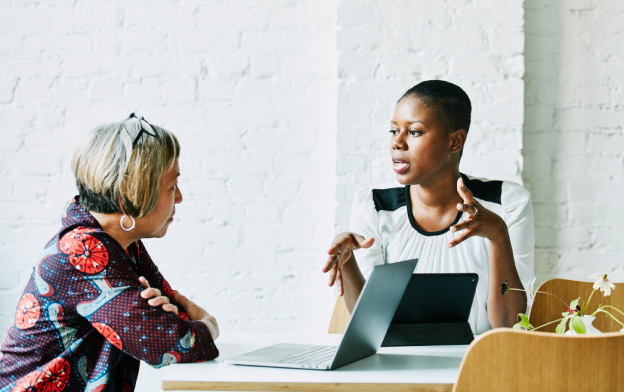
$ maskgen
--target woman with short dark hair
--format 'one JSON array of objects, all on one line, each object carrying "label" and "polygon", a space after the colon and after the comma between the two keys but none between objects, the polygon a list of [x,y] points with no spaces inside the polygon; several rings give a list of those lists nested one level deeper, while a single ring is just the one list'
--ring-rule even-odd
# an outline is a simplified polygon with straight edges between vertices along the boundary
[{"label": "woman with short dark hair", "polygon": [[[337,235],[330,246],[328,260],[322,270],[330,273],[330,285],[337,283],[348,309],[352,309],[368,276],[375,265],[419,258],[415,273],[449,273],[474,272],[480,276],[469,321],[474,332],[481,333],[491,328],[510,327],[515,323],[518,313],[526,312],[528,300],[525,293],[517,291],[510,297],[500,296],[501,284],[507,281],[511,287],[529,287],[534,279],[534,224],[530,193],[521,185],[508,181],[495,181],[473,177],[458,171],[471,120],[471,103],[467,94],[456,84],[440,80],[428,80],[420,83],[408,90],[397,102],[390,125],[389,149],[392,166],[401,187],[359,190],[355,193],[349,231]],[[442,286],[439,290],[453,290]]]}]

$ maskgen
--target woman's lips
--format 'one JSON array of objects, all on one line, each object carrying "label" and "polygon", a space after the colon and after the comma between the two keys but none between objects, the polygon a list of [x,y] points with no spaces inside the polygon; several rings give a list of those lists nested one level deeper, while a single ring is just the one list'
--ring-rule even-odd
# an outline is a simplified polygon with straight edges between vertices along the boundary
[{"label": "woman's lips", "polygon": [[392,158],[393,164],[393,168],[396,173],[400,173],[406,171],[409,167],[409,163],[401,158],[395,157]]}]

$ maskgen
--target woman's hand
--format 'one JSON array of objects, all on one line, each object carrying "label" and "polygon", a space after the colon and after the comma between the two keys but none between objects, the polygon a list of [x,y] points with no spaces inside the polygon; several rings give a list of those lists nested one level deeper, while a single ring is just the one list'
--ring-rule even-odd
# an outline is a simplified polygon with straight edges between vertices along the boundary
[{"label": "woman's hand", "polygon": [[344,289],[342,277],[342,268],[353,256],[353,250],[364,248],[369,248],[374,242],[374,238],[370,238],[366,239],[358,234],[347,232],[339,234],[335,237],[329,250],[328,249],[329,258],[322,271],[326,273],[331,271],[330,276],[329,286],[333,286],[336,282],[338,285],[341,297],[344,293]]},{"label": "woman's hand", "polygon": [[456,246],[465,240],[473,236],[478,236],[486,238],[493,242],[508,238],[507,226],[500,216],[488,210],[475,200],[472,193],[465,185],[461,176],[457,183],[457,191],[464,202],[457,205],[458,210],[468,213],[469,217],[465,220],[455,225],[451,226],[450,231],[454,232],[466,230],[448,244],[449,248]]},{"label": "woman's hand", "polygon": [[178,309],[176,305],[171,304],[169,298],[166,296],[161,295],[161,291],[155,288],[151,288],[148,281],[143,276],[139,277],[139,281],[145,290],[141,291],[140,296],[145,299],[148,299],[148,304],[153,307],[157,307],[161,306],[164,311],[178,315]]},{"label": "woman's hand", "polygon": [[523,288],[516,267],[512,247],[507,226],[501,217],[485,208],[473,198],[473,194],[465,185],[461,177],[457,184],[457,190],[464,202],[457,205],[458,210],[463,211],[469,214],[468,219],[451,227],[450,231],[466,230],[447,245],[452,247],[473,236],[478,236],[486,238],[490,241],[489,252],[489,282],[487,307],[488,321],[493,328],[504,327],[511,327],[515,322],[518,313],[525,312],[527,304],[525,292],[514,292],[515,296],[503,297],[500,293],[500,282],[509,281],[512,287]]},{"label": "woman's hand", "polygon": [[175,301],[184,307],[190,319],[194,321],[200,321],[207,325],[213,339],[216,340],[219,335],[219,330],[218,325],[216,319],[202,308],[183,295],[178,292],[179,291],[174,290],[173,292],[175,296]]}]

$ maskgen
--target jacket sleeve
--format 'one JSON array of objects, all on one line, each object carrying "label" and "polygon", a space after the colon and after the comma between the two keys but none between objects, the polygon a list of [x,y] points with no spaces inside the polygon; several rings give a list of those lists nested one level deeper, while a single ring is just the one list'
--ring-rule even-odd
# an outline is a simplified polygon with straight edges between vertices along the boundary
[{"label": "jacket sleeve", "polygon": [[[74,278],[89,281],[91,290],[84,293],[82,301],[76,304],[76,312],[89,321],[91,325],[116,347],[130,355],[158,368],[173,363],[195,362],[213,359],[218,356],[218,350],[206,325],[198,321],[190,321],[165,311],[160,307],[152,307],[139,295],[143,289],[138,280],[139,276],[133,262],[109,236],[101,232],[85,233],[80,240],[84,247],[88,246],[91,252],[75,264],[81,264],[81,268],[73,273]],[[70,264],[73,264],[71,252],[69,258]]]},{"label": "jacket sleeve", "polygon": [[138,255],[137,270],[137,274],[146,278],[152,288],[157,288],[161,293],[169,298],[170,303],[176,305],[178,308],[178,315],[184,319],[189,321],[189,318],[184,307],[175,301],[175,296],[172,288],[169,283],[161,273],[155,263],[153,262],[141,240],[136,242],[136,251]]}]

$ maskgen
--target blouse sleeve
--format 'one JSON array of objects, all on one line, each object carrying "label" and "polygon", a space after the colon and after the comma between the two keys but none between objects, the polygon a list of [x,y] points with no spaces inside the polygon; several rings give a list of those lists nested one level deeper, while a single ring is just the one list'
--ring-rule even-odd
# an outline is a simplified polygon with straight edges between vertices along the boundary
[{"label": "blouse sleeve", "polygon": [[534,248],[535,244],[534,223],[534,219],[531,199],[530,194],[525,188],[518,184],[505,181],[503,185],[501,198],[503,206],[504,219],[507,224],[517,270],[521,281],[525,289],[531,290],[535,276],[534,271]]},{"label": "blouse sleeve", "polygon": [[206,325],[199,321],[191,321],[165,311],[160,307],[152,307],[139,295],[143,289],[138,280],[139,276],[131,266],[132,261],[122,252],[116,251],[118,245],[113,243],[107,235],[100,232],[92,234],[91,244],[102,246],[99,252],[99,268],[95,269],[91,268],[91,273],[84,271],[73,271],[72,278],[83,282],[76,282],[82,285],[87,281],[91,289],[79,294],[84,297],[76,306],[76,312],[83,317],[112,344],[126,353],[155,367],[159,367],[174,363],[195,362],[217,358],[219,352]]},{"label": "blouse sleeve", "polygon": [[371,247],[354,251],[355,256],[361,271],[365,278],[368,279],[374,267],[375,266],[384,264],[384,257],[383,240],[380,232],[378,214],[373,200],[372,191],[369,189],[364,189],[357,191],[354,195],[350,220],[349,231],[360,235],[366,238],[374,238],[375,240]]}]

